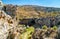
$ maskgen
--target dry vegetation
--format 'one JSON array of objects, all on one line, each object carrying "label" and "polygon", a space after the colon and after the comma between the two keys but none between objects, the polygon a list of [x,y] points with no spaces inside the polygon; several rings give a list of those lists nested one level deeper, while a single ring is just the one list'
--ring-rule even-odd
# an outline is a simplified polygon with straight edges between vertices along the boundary
[{"label": "dry vegetation", "polygon": [[5,5],[3,9],[8,13],[6,14],[8,14],[13,17],[15,16],[16,17],[19,19],[28,18],[34,18],[47,17],[54,17],[60,14],[60,10],[59,12],[60,9],[56,8],[52,8],[46,7],[36,6],[36,7],[31,5],[29,6],[30,5],[24,6],[16,6],[10,5],[6,5],[6,7]]},{"label": "dry vegetation", "polygon": [[[6,13],[13,17],[12,18],[15,18],[19,20],[20,23],[21,19],[26,19],[29,18],[30,19],[30,18],[41,18],[42,19],[40,22],[39,19],[37,19],[37,21],[34,20],[34,19],[31,19],[34,20],[36,22],[36,24],[41,24],[39,26],[41,25],[42,27],[41,29],[39,28],[30,27],[30,26],[28,26],[27,24],[30,24],[30,23],[32,24],[34,24],[32,20],[32,23],[30,22],[31,20],[24,20],[24,22],[23,23],[25,23],[24,25],[21,26],[20,24],[16,26],[16,28],[14,28],[12,31],[10,29],[9,34],[8,36],[7,39],[57,39],[57,36],[58,36],[58,31],[57,31],[57,27],[55,25],[56,22],[55,22],[55,18],[54,17],[60,16],[60,9],[57,8],[49,8],[49,7],[47,8],[47,7],[41,7],[41,6],[13,6],[13,5],[6,5],[6,6],[5,5],[3,9]],[[50,23],[50,25],[49,25],[50,26],[50,25],[54,25],[54,27],[51,28],[49,28],[45,24],[47,24],[48,25],[48,23]],[[6,21],[8,21],[8,23],[13,23],[12,21],[10,21],[10,19]],[[51,17],[50,19],[49,17]],[[43,20],[44,18],[45,20]],[[50,21],[52,22],[50,23]],[[44,24],[44,26],[42,26]],[[37,27],[37,25],[35,25]],[[4,15],[3,18],[4,18]],[[46,23],[44,24],[44,23]],[[51,24],[51,23],[53,23]],[[58,10],[57,9],[58,9]],[[1,17],[0,17],[1,18]],[[16,20],[15,20],[16,21]],[[42,21],[43,20],[43,21]],[[37,21],[38,21],[38,22]],[[25,24],[26,24],[26,25]]]}]

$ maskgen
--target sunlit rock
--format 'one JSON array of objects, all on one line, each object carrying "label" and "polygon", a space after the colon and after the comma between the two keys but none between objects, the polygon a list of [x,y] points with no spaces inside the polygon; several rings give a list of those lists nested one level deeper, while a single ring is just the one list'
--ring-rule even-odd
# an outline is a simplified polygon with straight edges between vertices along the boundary
[{"label": "sunlit rock", "polygon": [[[9,29],[13,29],[15,26],[16,28],[17,22],[13,20],[11,16],[7,15],[4,11],[0,11],[1,15],[0,13],[1,16],[0,21],[0,39],[7,39],[7,38],[9,31],[8,32]],[[8,21],[9,21],[9,22],[8,23]]]}]

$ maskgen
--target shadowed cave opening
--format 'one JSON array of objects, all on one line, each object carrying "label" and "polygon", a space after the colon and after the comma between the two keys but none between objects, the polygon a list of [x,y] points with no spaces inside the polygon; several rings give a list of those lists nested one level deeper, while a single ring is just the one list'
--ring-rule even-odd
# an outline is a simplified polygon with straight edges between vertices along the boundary
[{"label": "shadowed cave opening", "polygon": [[60,25],[60,21],[56,24],[59,25]]}]

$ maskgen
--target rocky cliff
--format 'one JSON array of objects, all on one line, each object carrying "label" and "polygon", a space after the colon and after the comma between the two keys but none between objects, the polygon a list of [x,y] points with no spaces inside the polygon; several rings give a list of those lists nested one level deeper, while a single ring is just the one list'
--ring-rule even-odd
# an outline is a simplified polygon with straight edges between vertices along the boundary
[{"label": "rocky cliff", "polygon": [[7,15],[3,10],[0,10],[0,39],[7,39],[8,34],[10,29],[12,29],[16,27],[17,26],[17,22],[13,20],[11,16]]}]

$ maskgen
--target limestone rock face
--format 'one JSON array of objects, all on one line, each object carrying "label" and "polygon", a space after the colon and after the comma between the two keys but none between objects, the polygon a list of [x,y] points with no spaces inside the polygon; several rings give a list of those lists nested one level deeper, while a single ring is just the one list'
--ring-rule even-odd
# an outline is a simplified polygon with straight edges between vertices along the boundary
[{"label": "limestone rock face", "polygon": [[17,22],[13,20],[11,16],[7,15],[4,11],[0,10],[0,39],[7,39],[8,34],[9,30],[15,28],[17,24]]}]

